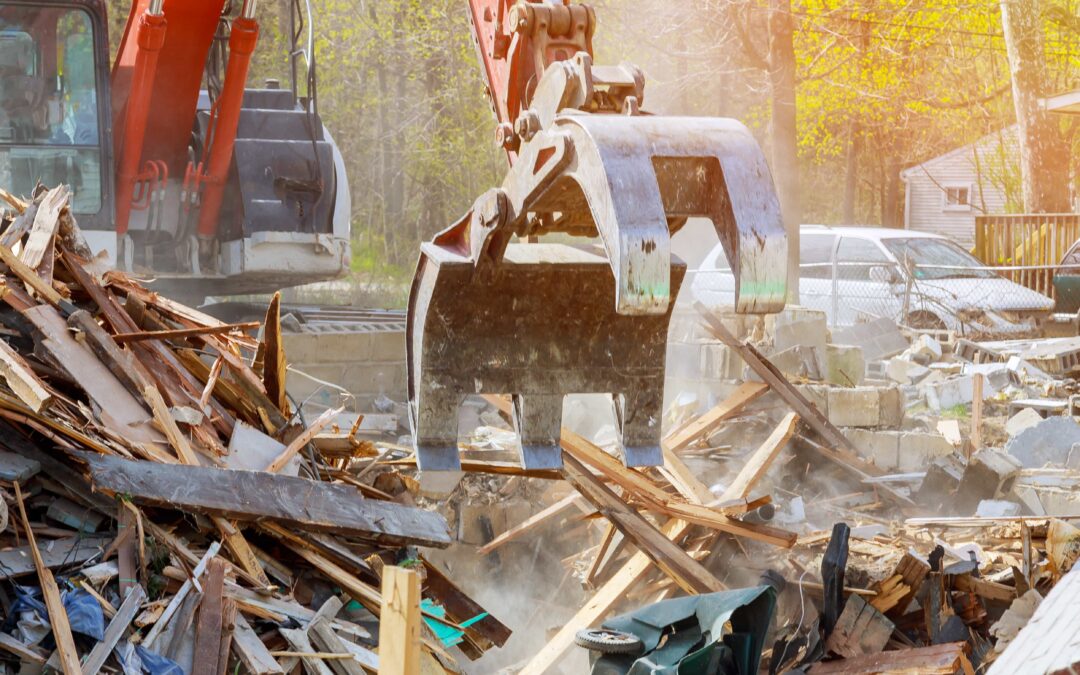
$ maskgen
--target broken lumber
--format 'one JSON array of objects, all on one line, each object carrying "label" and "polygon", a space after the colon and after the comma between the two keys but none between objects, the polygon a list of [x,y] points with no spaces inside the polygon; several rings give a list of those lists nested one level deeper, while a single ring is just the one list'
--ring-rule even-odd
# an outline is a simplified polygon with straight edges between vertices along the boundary
[{"label": "broken lumber", "polygon": [[421,642],[420,638],[421,620],[420,606],[421,592],[421,579],[416,571],[394,566],[386,566],[382,572],[382,582],[379,642],[379,675],[419,675],[421,659]]},{"label": "broken lumber", "polygon": [[269,520],[316,531],[343,534],[390,544],[444,547],[451,542],[445,519],[437,513],[399,505],[395,503],[363,499],[353,487],[261,472],[231,470],[123,459],[74,450],[71,454],[87,465],[95,487],[108,493],[129,495],[136,503],[192,510],[236,520]]}]

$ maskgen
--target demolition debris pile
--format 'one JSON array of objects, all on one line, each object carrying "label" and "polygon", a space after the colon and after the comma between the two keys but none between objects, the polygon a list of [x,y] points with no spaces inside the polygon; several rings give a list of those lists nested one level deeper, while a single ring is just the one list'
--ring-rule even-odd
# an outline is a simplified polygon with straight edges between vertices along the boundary
[{"label": "demolition debris pile", "polygon": [[357,439],[358,418],[349,430],[335,427],[333,410],[306,425],[286,396],[277,298],[272,302],[258,339],[250,336],[251,325],[229,325],[157,295],[122,273],[98,273],[69,211],[66,187],[40,191],[29,204],[0,192],[9,206],[0,226],[0,297],[0,478],[3,482],[0,589],[4,623],[0,638],[0,670],[16,662],[74,673],[116,672],[189,673],[286,673],[300,664],[310,672],[358,673],[422,662],[433,672],[458,672],[448,646],[472,659],[507,639],[508,632],[414,548],[448,546],[446,521],[438,513],[402,505],[351,473],[354,460],[376,454],[370,443]]},{"label": "demolition debris pile", "polygon": [[[523,472],[509,465],[515,441],[508,428],[485,428],[463,449],[463,469],[515,477],[485,484],[493,505],[473,507],[468,476],[454,515],[460,540],[473,544],[488,566],[477,574],[520,593],[520,578],[528,578],[532,603],[550,610],[530,615],[552,634],[513,637],[530,643],[510,669],[533,674],[570,663],[589,647],[595,672],[627,672],[635,658],[683,666],[714,658],[714,669],[679,672],[756,672],[758,660],[772,672],[847,673],[882,672],[1056,672],[1080,662],[1078,620],[1065,610],[1080,592],[1079,573],[1070,573],[1080,552],[1080,531],[1068,522],[1080,516],[1074,503],[1079,473],[1072,469],[1079,426],[1063,407],[1072,388],[1068,364],[1052,369],[1046,342],[947,343],[879,321],[829,333],[822,314],[794,307],[756,327],[744,317],[703,315],[708,337],[694,344],[720,375],[710,386],[722,399],[704,411],[677,397],[663,446],[665,465],[655,470],[627,470],[612,454],[617,446],[610,427],[583,436],[564,428],[561,439],[565,469],[560,473]],[[559,613],[552,600],[573,595],[576,585],[584,588],[578,609]],[[631,635],[590,634],[586,629],[602,625]],[[509,420],[509,400],[487,397]],[[695,605],[676,596],[709,593]],[[775,609],[773,628],[759,618]],[[1047,357],[1035,365],[1035,346]],[[1077,341],[1058,341],[1059,352]],[[500,425],[486,412],[483,421]]]}]

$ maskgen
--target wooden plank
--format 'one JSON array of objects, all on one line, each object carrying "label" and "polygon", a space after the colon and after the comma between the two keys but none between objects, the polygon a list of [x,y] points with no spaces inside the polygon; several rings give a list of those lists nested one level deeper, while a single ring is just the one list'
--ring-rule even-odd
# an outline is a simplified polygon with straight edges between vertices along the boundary
[{"label": "wooden plank", "polygon": [[451,541],[445,519],[436,513],[395,503],[363,499],[353,487],[261,472],[240,471],[123,459],[74,450],[71,454],[87,465],[95,487],[110,494],[126,494],[135,502],[168,508],[195,511],[242,521],[266,519],[315,531],[349,535],[386,544],[446,547]]},{"label": "wooden plank", "polygon": [[40,652],[38,648],[27,645],[16,638],[5,633],[0,632],[0,650],[8,652],[18,657],[20,661],[43,666],[47,661],[46,655]]},{"label": "wooden plank", "polygon": [[975,373],[973,377],[973,389],[971,423],[971,429],[970,436],[972,451],[977,451],[982,448],[982,439],[981,432],[983,412],[983,399],[984,377],[983,373]]},{"label": "wooden plank", "polygon": [[313,647],[305,630],[280,628],[278,630],[295,652],[301,654],[300,659],[305,671],[310,675],[335,675],[320,658],[312,655],[317,654],[317,650]]},{"label": "wooden plank", "polygon": [[421,621],[420,607],[421,591],[421,580],[417,571],[394,566],[386,566],[382,572],[382,602],[380,614],[379,651],[379,675],[420,675],[421,643],[420,637]]},{"label": "wooden plank", "polygon": [[232,649],[242,665],[245,672],[251,675],[276,675],[285,673],[282,668],[244,617],[238,613],[235,619],[235,629],[233,634]]},{"label": "wooden plank", "polygon": [[904,649],[815,664],[807,671],[812,675],[864,675],[870,673],[884,675],[891,674],[902,675],[952,675],[957,672],[965,653],[966,642],[955,642],[925,647]]},{"label": "wooden plank", "polygon": [[103,640],[95,644],[82,666],[82,675],[96,675],[104,664],[116,644],[126,631],[146,599],[146,595],[141,585],[135,585],[130,590],[106,629]]},{"label": "wooden plank", "polygon": [[208,575],[203,591],[203,595],[198,612],[198,620],[195,638],[195,657],[191,675],[218,675],[223,618],[222,608],[225,574],[228,564],[220,558],[215,558],[210,561],[208,568]]},{"label": "wooden plank", "polygon": [[1014,587],[965,574],[956,576],[953,581],[953,589],[974,593],[983,598],[1000,602],[1009,603],[1016,599],[1018,589]]},{"label": "wooden plank", "polygon": [[787,414],[780,422],[771,434],[751,456],[725,490],[725,497],[730,498],[747,498],[753,486],[761,480],[773,462],[786,445],[794,433],[799,420],[798,414],[792,412]]},{"label": "wooden plank", "polygon": [[631,508],[571,455],[564,451],[563,458],[564,465],[563,472],[566,479],[614,525],[676,583],[689,593],[706,593],[724,590],[725,586],[680,547],[666,537],[638,513]]},{"label": "wooden plank", "polygon": [[70,303],[66,302],[54,288],[43,280],[35,271],[27,266],[6,246],[0,246],[0,259],[9,269],[17,277],[31,290],[51,305],[58,308],[63,306],[70,308]]},{"label": "wooden plank", "polygon": [[50,390],[37,376],[19,353],[14,350],[6,341],[0,339],[0,375],[17,397],[36,413],[42,412],[52,401],[52,395]]},{"label": "wooden plank", "polygon": [[335,417],[342,412],[343,408],[327,409],[285,447],[277,457],[264,470],[269,473],[277,473],[283,468],[323,429],[334,421]]},{"label": "wooden plank", "polygon": [[[578,630],[595,625],[608,615],[617,603],[623,600],[630,589],[647,574],[651,566],[651,560],[639,550],[578,610],[525,666],[517,675],[540,675],[556,664],[562,656],[574,643],[574,636]],[[661,531],[670,541],[680,541],[690,530],[693,525],[683,520],[674,518],[665,524]],[[729,488],[718,499],[722,502],[740,496]],[[776,456],[770,447],[764,445],[754,452]],[[754,483],[741,487],[748,491],[753,489]],[[759,476],[764,475],[767,465],[763,471],[754,473]],[[689,492],[701,491],[699,486]],[[755,462],[753,455],[749,461]]]},{"label": "wooden plank", "polygon": [[459,624],[472,620],[483,614],[483,618],[470,624],[465,630],[465,641],[475,646],[478,651],[482,652],[493,646],[503,646],[511,635],[511,630],[483,607],[464,592],[434,564],[420,556],[425,568],[424,590],[426,596],[443,607],[446,611],[447,618]]},{"label": "wooden plank", "polygon": [[188,595],[196,586],[193,580],[201,577],[209,563],[217,554],[221,546],[220,542],[215,541],[208,548],[206,552],[192,571],[192,577],[186,580],[171,600],[143,641],[144,646],[152,648],[156,639],[163,631],[172,617]]},{"label": "wooden plank", "polygon": [[90,313],[84,310],[77,310],[67,318],[68,325],[82,332],[83,341],[108,368],[134,397],[142,399],[144,390],[151,384],[151,378],[141,367],[132,352],[120,348],[111,335],[100,326]]},{"label": "wooden plank", "polygon": [[47,566],[39,549],[25,509],[20,484],[16,482],[14,486],[16,499],[23,528],[28,540],[28,544],[38,576],[53,636],[56,642],[60,663],[60,668],[65,675],[81,675],[82,671],[65,608],[62,602],[59,589],[51,572]]},{"label": "wooden plank", "polygon": [[881,652],[888,642],[895,628],[893,623],[861,597],[853,594],[847,597],[844,608],[826,642],[826,649],[845,658],[851,658],[868,654],[875,654]]},{"label": "wooden plank", "polygon": [[[109,543],[112,537],[105,534],[51,540],[45,549],[39,551],[42,561],[47,568],[54,568],[82,563],[99,554]],[[20,577],[36,572],[35,562],[28,544],[0,552],[0,580]]]},{"label": "wooden plank", "polygon": [[0,451],[0,480],[8,482],[24,482],[41,472],[41,464],[33,459],[15,453]]},{"label": "wooden plank", "polygon": [[289,416],[289,403],[286,392],[287,363],[284,349],[280,319],[280,292],[275,292],[268,306],[264,322],[263,335],[263,382],[269,399],[276,404],[283,415]]},{"label": "wooden plank", "polygon": [[261,325],[258,321],[229,324],[223,324],[211,326],[203,326],[191,328],[128,332],[117,333],[113,337],[118,344],[123,344],[153,340],[165,340],[178,339],[254,329]]},{"label": "wooden plank", "polygon": [[178,424],[173,418],[166,403],[158,389],[152,385],[148,385],[143,391],[143,398],[149,406],[152,412],[154,421],[159,429],[164,433],[180,462],[193,466],[199,466],[200,462],[188,439],[179,428]]},{"label": "wooden plank", "polygon": [[[647,508],[703,526],[779,546],[786,547],[793,545],[797,537],[794,533],[766,525],[743,522],[730,517],[720,509],[694,503],[679,503],[639,472],[627,469],[613,457],[587,440],[564,428],[560,442],[565,452],[600,471],[601,475],[622,488],[632,495],[645,501]],[[694,497],[704,486],[694,485]],[[742,507],[736,506],[734,510],[745,512],[745,502]],[[778,452],[781,446],[773,451]]]},{"label": "wooden plank", "polygon": [[487,555],[507,543],[513,541],[542,526],[561,517],[565,513],[572,510],[576,503],[580,503],[584,500],[577,493],[561,499],[538,512],[518,525],[504,532],[485,545],[477,549],[477,554],[483,556]]},{"label": "wooden plank", "polygon": [[69,331],[66,323],[53,308],[42,305],[27,310],[22,314],[45,336],[41,344],[101,410],[100,417],[103,424],[122,437],[136,443],[164,443],[165,438],[150,426],[150,416],[142,404],[131,395],[117,378],[93,353],[87,346],[76,341]]},{"label": "wooden plank", "polygon": [[[348,653],[348,649],[344,642],[331,627],[326,619],[320,618],[311,623],[308,629],[309,637],[315,646],[324,652],[335,653]],[[337,675],[364,675],[365,671],[360,662],[352,659],[336,659],[329,662],[329,667]]]},{"label": "wooden plank", "polygon": [[689,423],[674,431],[663,441],[663,446],[672,452],[676,453],[684,449],[698,439],[707,437],[729,418],[740,412],[750,403],[756,400],[768,392],[769,386],[763,383],[753,382],[744,382],[725,400],[704,414]]},{"label": "wooden plank", "polygon": [[53,240],[58,228],[61,211],[67,206],[71,191],[64,185],[59,185],[48,191],[39,203],[32,227],[20,257],[21,261],[29,268],[34,269],[41,263],[47,250],[53,246]]}]

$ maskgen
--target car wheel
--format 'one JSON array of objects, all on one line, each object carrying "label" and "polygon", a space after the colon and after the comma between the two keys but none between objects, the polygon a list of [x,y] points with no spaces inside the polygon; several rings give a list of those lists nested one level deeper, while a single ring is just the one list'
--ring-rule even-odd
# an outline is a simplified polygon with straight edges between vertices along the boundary
[{"label": "car wheel", "polygon": [[641,639],[630,633],[606,629],[584,629],[578,631],[575,636],[575,642],[578,646],[607,655],[634,655],[642,652],[644,645]]},{"label": "car wheel", "polygon": [[905,323],[911,328],[923,330],[946,330],[947,326],[942,319],[930,312],[926,311],[916,311],[907,315]]}]

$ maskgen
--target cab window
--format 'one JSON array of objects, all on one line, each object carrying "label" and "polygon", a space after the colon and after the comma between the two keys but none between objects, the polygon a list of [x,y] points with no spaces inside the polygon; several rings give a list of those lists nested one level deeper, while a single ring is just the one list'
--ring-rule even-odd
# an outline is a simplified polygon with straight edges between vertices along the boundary
[{"label": "cab window", "polygon": [[94,30],[89,14],[78,8],[17,5],[0,3],[0,183],[18,194],[29,195],[38,181],[49,186],[65,183],[73,189],[73,211],[84,214],[96,214],[102,207],[99,105],[94,63]]},{"label": "cab window", "polygon": [[873,241],[845,236],[841,238],[837,250],[837,278],[842,280],[871,281],[870,268],[891,265],[887,256]]}]

